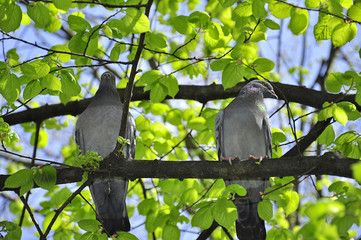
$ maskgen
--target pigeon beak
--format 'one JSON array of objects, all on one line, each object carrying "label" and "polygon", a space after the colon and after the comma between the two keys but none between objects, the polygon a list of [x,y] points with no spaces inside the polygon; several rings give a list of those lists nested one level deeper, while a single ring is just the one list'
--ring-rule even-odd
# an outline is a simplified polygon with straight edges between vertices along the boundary
[{"label": "pigeon beak", "polygon": [[270,92],[269,98],[278,99],[278,97],[274,91],[272,89]]}]

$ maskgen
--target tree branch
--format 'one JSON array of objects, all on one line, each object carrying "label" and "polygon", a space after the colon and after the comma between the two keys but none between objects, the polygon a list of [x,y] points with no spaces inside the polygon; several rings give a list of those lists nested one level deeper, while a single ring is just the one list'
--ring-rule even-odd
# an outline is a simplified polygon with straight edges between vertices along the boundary
[{"label": "tree branch", "polygon": [[[348,101],[356,105],[357,110],[361,112],[361,107],[355,101],[355,95],[333,94],[328,93],[306,88],[301,86],[297,86],[279,83],[273,83],[276,93],[281,101],[287,98],[289,102],[294,102],[320,109],[325,101],[331,102]],[[3,116],[4,121],[11,125],[33,121],[35,122],[58,116],[67,115],[78,115],[87,107],[91,100],[92,99],[83,99],[85,100],[69,102],[65,105],[61,104],[45,105],[41,107],[28,110]],[[225,90],[224,90],[221,84],[213,84],[206,86],[180,85],[178,94],[173,99],[184,99],[195,100],[204,103],[214,100],[236,97],[241,89],[247,82],[238,83],[235,87]],[[145,92],[143,91],[143,87],[134,87],[132,101],[149,100],[149,91]],[[124,96],[124,89],[117,90],[121,96]],[[168,95],[166,99],[171,99]]]},{"label": "tree branch", "polygon": [[[93,173],[96,177],[109,177],[110,174],[115,177],[122,177],[130,179],[143,178],[173,178],[182,179],[186,178],[209,179],[228,179],[232,180],[241,179],[249,179],[261,176],[265,178],[304,175],[333,175],[352,178],[351,165],[360,161],[359,159],[347,158],[335,153],[329,152],[321,156],[309,156],[303,157],[299,156],[270,159],[264,159],[259,165],[257,161],[250,159],[242,161],[234,160],[231,165],[226,161],[164,161],[134,160],[122,162],[120,165],[116,165],[110,170],[100,170]],[[57,184],[61,184],[81,181],[84,170],[76,167],[62,167],[57,169]],[[17,189],[3,189],[5,181],[10,175],[0,175],[0,189],[7,191]]]},{"label": "tree branch", "polygon": [[295,146],[285,154],[284,153],[283,157],[288,157],[295,156],[299,154],[299,152],[303,153],[320,135],[330,123],[331,118],[324,121],[320,121],[315,124],[311,129],[307,135],[305,136],[298,142],[297,146]]},{"label": "tree branch", "polygon": [[[129,105],[132,98],[133,93],[134,83],[135,77],[137,73],[138,65],[144,46],[145,36],[146,33],[142,33],[141,35],[140,33],[139,43],[138,47],[136,51],[135,56],[132,62],[132,66],[128,84],[127,85],[125,92],[123,104],[123,110],[122,114],[121,125],[119,133],[119,136],[125,138],[126,127],[127,123],[129,109]],[[154,0],[148,0],[145,11],[145,16],[149,17],[150,8],[151,8],[153,1]],[[117,149],[118,151],[121,147],[119,143],[117,143],[116,151]]]}]

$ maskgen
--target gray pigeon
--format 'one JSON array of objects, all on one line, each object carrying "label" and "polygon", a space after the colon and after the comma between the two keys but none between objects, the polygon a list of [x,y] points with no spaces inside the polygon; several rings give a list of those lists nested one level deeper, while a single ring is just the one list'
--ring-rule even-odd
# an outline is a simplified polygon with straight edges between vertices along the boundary
[{"label": "gray pigeon", "polygon": [[[123,105],[118,94],[115,83],[115,76],[110,72],[106,72],[102,74],[99,88],[90,104],[79,117],[76,124],[75,139],[80,148],[82,155],[89,151],[95,151],[103,158],[110,154],[115,148],[120,128]],[[98,220],[101,222],[107,233],[112,235],[118,231],[130,231],[130,225],[126,204],[126,198],[128,186],[128,180],[121,178],[109,178],[95,179],[90,186],[91,194],[95,204]],[[126,138],[130,140],[130,144],[126,144],[123,149],[126,159],[134,158],[136,137],[135,132],[135,123],[132,115],[128,113],[126,132]]]},{"label": "gray pigeon", "polygon": [[[257,157],[262,157],[266,156],[271,158],[272,154],[272,137],[268,114],[264,102],[264,98],[273,98],[277,99],[277,96],[273,90],[272,86],[267,82],[259,80],[253,80],[243,87],[238,96],[224,109],[217,114],[215,121],[215,135],[219,161],[238,157],[241,159],[247,159],[251,156]],[[266,237],[264,222],[258,215],[257,206],[261,199],[260,192],[264,192],[268,184],[266,180],[261,177],[250,180],[226,181],[227,185],[234,184],[238,184],[244,187],[247,191],[247,195],[244,197],[237,196],[234,201],[238,214],[238,218],[236,224],[237,237],[241,240],[264,240]]]}]

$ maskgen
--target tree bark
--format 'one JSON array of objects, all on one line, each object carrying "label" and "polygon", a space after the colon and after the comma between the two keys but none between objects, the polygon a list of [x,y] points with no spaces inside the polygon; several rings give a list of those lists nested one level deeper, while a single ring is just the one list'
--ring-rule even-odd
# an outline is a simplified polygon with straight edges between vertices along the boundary
[{"label": "tree bark", "polygon": [[[302,156],[286,157],[275,159],[264,159],[260,162],[254,159],[240,160],[233,160],[232,165],[227,161],[170,161],[130,160],[126,161],[120,166],[114,166],[109,170],[99,170],[92,173],[98,177],[108,178],[110,176],[124,177],[133,180],[137,178],[173,178],[182,179],[186,178],[209,179],[252,179],[261,176],[265,178],[274,177],[311,175],[334,175],[344,177],[352,178],[351,165],[360,161],[357,159],[347,158],[335,153],[329,152],[319,157],[315,156],[300,157]],[[80,168],[70,167],[57,168],[57,184],[61,184],[81,181],[84,170]],[[3,189],[5,181],[10,175],[0,175],[0,187],[1,191],[8,190],[16,190],[14,189]],[[112,162],[112,157],[107,158]]]},{"label": "tree bark", "polygon": [[[357,110],[361,112],[361,106],[355,102],[355,95],[333,94],[318,91],[304,87],[297,86],[279,83],[272,83],[280,101],[286,99],[290,102],[294,102],[309,106],[318,109],[322,109],[322,104],[326,101],[331,102],[348,101],[356,105]],[[91,98],[78,101],[69,102],[66,104],[59,104],[45,105],[41,107],[28,110],[3,116],[4,121],[11,125],[34,121],[35,122],[58,116],[67,115],[78,115],[87,107],[91,100]],[[184,85],[180,85],[178,94],[173,99],[184,99],[195,100],[204,103],[214,100],[230,98],[236,97],[241,89],[247,82],[243,82],[230,89],[224,90],[222,85],[218,84],[213,84],[206,86]],[[133,91],[132,101],[149,100],[150,91],[144,92],[142,87],[135,87]],[[120,96],[124,97],[124,89],[119,89]],[[172,97],[167,96],[167,100]]]}]

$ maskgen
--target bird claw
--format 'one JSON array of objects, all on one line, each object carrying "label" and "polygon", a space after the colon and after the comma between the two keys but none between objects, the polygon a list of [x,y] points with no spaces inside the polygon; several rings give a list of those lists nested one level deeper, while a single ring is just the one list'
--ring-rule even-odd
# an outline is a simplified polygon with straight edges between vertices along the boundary
[{"label": "bird claw", "polygon": [[249,155],[249,158],[247,159],[252,160],[256,160],[260,163],[263,159],[268,159],[268,156],[267,155],[258,157],[258,158],[252,155]]},{"label": "bird claw", "polygon": [[221,157],[221,160],[224,161],[228,161],[230,165],[232,165],[232,161],[235,160],[239,160],[240,159],[239,156],[236,155],[234,158],[230,157],[229,158],[223,157]]}]

